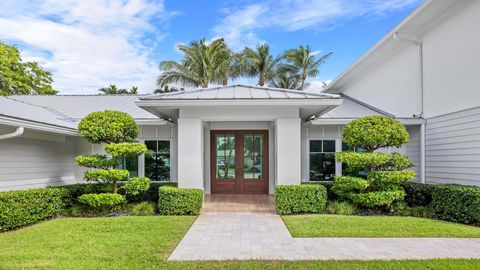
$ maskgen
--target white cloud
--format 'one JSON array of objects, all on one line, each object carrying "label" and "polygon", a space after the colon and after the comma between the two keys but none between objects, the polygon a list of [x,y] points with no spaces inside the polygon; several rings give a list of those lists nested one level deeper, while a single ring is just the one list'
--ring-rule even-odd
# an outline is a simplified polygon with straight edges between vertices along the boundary
[{"label": "white cloud", "polygon": [[153,25],[153,21],[165,22],[177,13],[166,11],[162,1],[135,0],[115,1],[94,1],[90,0],[76,1],[71,0],[67,1],[8,1],[1,3],[0,14],[0,37],[10,43],[19,44],[25,59],[38,61],[45,67],[52,71],[54,75],[54,87],[64,93],[95,93],[99,87],[114,83],[121,87],[139,86],[141,91],[150,92],[155,88],[155,79],[158,74],[157,63],[150,59],[149,54],[151,50],[150,46],[159,42],[167,34],[160,31]]},{"label": "white cloud", "polygon": [[412,6],[417,4],[422,0],[264,0],[256,3],[242,6],[241,4],[233,8],[226,8],[222,9],[223,18],[220,23],[213,27],[214,34],[218,36],[224,36],[227,41],[235,48],[240,48],[244,46],[251,46],[260,40],[259,32],[265,30],[279,28],[285,31],[294,31],[311,28],[318,29],[333,29],[337,23],[363,16],[368,16],[372,17],[384,15],[389,12]]}]

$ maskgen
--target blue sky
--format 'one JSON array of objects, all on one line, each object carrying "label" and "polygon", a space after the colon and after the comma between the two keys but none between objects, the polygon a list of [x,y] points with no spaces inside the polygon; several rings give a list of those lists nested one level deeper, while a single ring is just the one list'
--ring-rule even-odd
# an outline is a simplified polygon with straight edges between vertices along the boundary
[{"label": "blue sky", "polygon": [[[155,78],[159,73],[157,66],[160,61],[169,59],[178,60],[181,56],[175,49],[175,45],[204,37],[208,40],[218,37],[224,37],[232,48],[237,50],[263,42],[270,44],[273,53],[277,54],[300,45],[309,45],[318,53],[335,52],[322,68],[319,76],[312,79],[314,87],[325,81],[334,79],[420,4],[421,0],[281,0],[234,1],[130,0],[119,1],[69,0],[59,1],[5,0],[0,3],[0,39],[21,48],[25,60],[35,60],[54,73],[54,87],[64,94],[96,93],[98,88],[114,83],[122,87],[139,86],[142,93],[152,92],[155,87]],[[247,78],[243,83],[256,83]]]}]

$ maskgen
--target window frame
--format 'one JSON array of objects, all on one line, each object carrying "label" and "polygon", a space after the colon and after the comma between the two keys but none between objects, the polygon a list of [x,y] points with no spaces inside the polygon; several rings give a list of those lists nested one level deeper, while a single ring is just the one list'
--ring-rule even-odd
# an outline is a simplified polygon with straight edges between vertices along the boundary
[{"label": "window frame", "polygon": [[[164,183],[173,182],[172,178],[173,174],[173,170],[172,149],[172,145],[173,139],[171,138],[165,138],[159,137],[161,138],[155,137],[143,137],[140,139],[138,139],[138,142],[145,144],[145,141],[168,141],[169,143],[170,168],[169,173],[169,181],[157,181],[151,180],[151,182],[160,183]],[[138,160],[139,172],[138,171],[139,176],[144,177],[145,177],[145,154],[143,154],[139,156]]]},{"label": "window frame", "polygon": [[[311,156],[310,147],[310,141],[320,141],[318,140],[325,141],[335,141],[335,152],[332,153],[336,153],[340,152],[337,150],[342,149],[342,138],[334,137],[309,137],[306,141],[306,169],[307,167],[306,174],[306,182],[316,183],[321,182],[333,182],[328,180],[312,181],[310,178],[310,154]],[[335,162],[335,176],[341,176],[342,174],[342,167],[341,163],[337,162]],[[323,150],[323,142],[322,143],[322,152]],[[333,152],[329,152],[327,153],[331,153]]]}]

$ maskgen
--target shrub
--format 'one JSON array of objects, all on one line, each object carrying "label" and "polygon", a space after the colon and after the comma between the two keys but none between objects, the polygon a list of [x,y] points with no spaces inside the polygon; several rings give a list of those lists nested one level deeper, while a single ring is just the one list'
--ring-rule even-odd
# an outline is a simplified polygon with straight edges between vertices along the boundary
[{"label": "shrub", "polygon": [[[91,143],[106,143],[105,150],[110,156],[97,154],[89,156],[85,155],[77,156],[76,161],[77,165],[97,169],[85,172],[85,179],[88,181],[94,181],[108,183],[113,187],[111,192],[116,194],[118,191],[118,181],[129,181],[129,171],[115,169],[119,160],[123,158],[139,156],[147,151],[146,145],[132,141],[134,141],[140,130],[131,116],[125,113],[116,111],[107,111],[92,112],[81,120],[78,127],[79,132],[85,139]],[[133,193],[148,189],[148,184],[144,180],[148,178],[140,180],[137,178],[134,183],[127,185],[127,188],[132,188]]]},{"label": "shrub", "polygon": [[143,202],[135,204],[134,204],[129,211],[130,214],[138,216],[150,215],[154,215],[155,213],[155,203],[149,202]]},{"label": "shrub", "polygon": [[433,211],[431,207],[423,206],[415,206],[413,207],[406,207],[400,210],[396,211],[395,215],[405,216],[409,216],[425,218],[433,218],[434,216]]},{"label": "shrub", "polygon": [[131,203],[138,202],[142,202],[146,201],[151,202],[158,203],[159,199],[159,188],[162,186],[166,186],[177,187],[177,183],[167,182],[150,182],[149,188],[147,190],[141,191],[140,190],[138,194],[126,193],[126,197],[127,201]]},{"label": "shrub", "polygon": [[327,193],[326,188],[322,185],[281,185],[275,187],[275,201],[276,209],[279,214],[308,213],[321,213],[325,211],[325,209],[327,198]]},{"label": "shrub", "polygon": [[150,179],[146,177],[133,177],[128,182],[124,184],[121,188],[125,189],[126,192],[130,194],[136,195],[140,193],[141,191],[145,191],[149,189],[150,181]]},{"label": "shrub", "polygon": [[81,203],[85,204],[94,208],[107,209],[111,209],[118,205],[119,205],[125,202],[125,197],[119,194],[109,193],[101,193],[99,194],[87,194],[81,195],[78,199]]},{"label": "shrub", "polygon": [[366,149],[369,153],[380,148],[389,147],[399,147],[408,142],[409,140],[409,135],[406,129],[398,120],[383,116],[369,116],[357,119],[351,122],[343,128],[343,142],[351,146],[360,147]]},{"label": "shrub", "polygon": [[403,199],[405,195],[401,184],[415,177],[415,170],[404,170],[414,165],[407,156],[396,153],[373,153],[378,149],[386,147],[399,147],[409,141],[409,135],[404,126],[397,120],[383,116],[369,116],[354,120],[344,127],[343,132],[343,141],[347,144],[353,147],[359,147],[365,149],[366,153],[343,152],[336,154],[336,160],[345,163],[351,172],[367,170],[367,179],[344,176],[336,177],[332,189],[340,198],[349,199],[358,205],[368,208],[375,208],[378,210],[388,210],[393,211],[403,204]]},{"label": "shrub", "polygon": [[406,194],[405,198],[405,202],[411,207],[416,206],[428,206],[432,201],[432,194],[436,186],[437,185],[424,184],[412,182],[406,182],[401,184]]},{"label": "shrub", "polygon": [[95,144],[103,142],[112,143],[116,143],[134,141],[139,133],[138,127],[132,117],[126,113],[118,111],[105,110],[107,111],[92,112],[81,120],[78,126],[79,133],[90,142]]},{"label": "shrub", "polygon": [[355,194],[355,193],[350,194],[350,199],[355,203],[363,206],[369,208],[383,207],[390,208],[395,201],[400,201],[404,199],[405,194],[403,190],[393,190],[391,191],[376,191],[372,192]]},{"label": "shrub", "polygon": [[353,205],[347,202],[339,201],[332,201],[328,203],[327,202],[326,212],[330,214],[349,215],[353,215],[357,213],[358,212],[357,208]]},{"label": "shrub", "polygon": [[332,187],[332,191],[336,193],[339,197],[344,198],[349,198],[350,194],[354,192],[356,192],[354,193],[366,191],[364,190],[369,186],[369,182],[367,180],[360,178],[356,177],[344,176],[339,176],[341,177],[336,177],[335,180],[334,184]]},{"label": "shrub", "polygon": [[163,186],[159,188],[158,194],[159,192],[158,210],[161,215],[196,215],[200,213],[201,208],[203,204],[203,192],[201,189],[197,189],[177,188],[169,186]]},{"label": "shrub", "polygon": [[64,199],[68,196],[68,192],[63,189],[30,189],[32,190],[13,191],[0,193],[0,231],[4,231],[35,223],[41,220],[57,216],[64,207]]},{"label": "shrub", "polygon": [[333,185],[333,181],[319,181],[315,182],[302,182],[302,185],[321,185],[325,187],[327,191],[327,200],[330,201],[336,200],[338,199],[338,195],[335,193],[334,193],[332,189]]},{"label": "shrub", "polygon": [[433,209],[435,215],[439,218],[445,220],[469,224],[480,223],[480,187],[468,186],[453,184],[448,184],[446,185],[441,185],[435,186],[432,196],[432,201],[431,206]]}]

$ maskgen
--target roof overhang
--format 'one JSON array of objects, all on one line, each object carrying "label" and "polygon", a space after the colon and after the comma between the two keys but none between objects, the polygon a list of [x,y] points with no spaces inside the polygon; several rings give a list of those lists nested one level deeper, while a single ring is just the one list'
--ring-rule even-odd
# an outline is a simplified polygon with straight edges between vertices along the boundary
[{"label": "roof overhang", "polygon": [[[329,118],[331,119],[315,119],[308,121],[304,123],[305,126],[324,125],[345,125],[354,120],[356,119],[354,118],[339,118],[335,119]],[[427,120],[420,118],[394,118],[399,121],[404,125],[420,125],[424,124]]]},{"label": "roof overhang", "polygon": [[78,135],[77,130],[74,128],[63,127],[44,123],[28,120],[7,116],[0,115],[0,124],[17,127],[23,127],[29,129],[40,131],[48,132],[66,135],[71,135],[75,136]]}]

